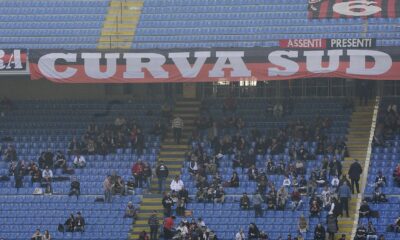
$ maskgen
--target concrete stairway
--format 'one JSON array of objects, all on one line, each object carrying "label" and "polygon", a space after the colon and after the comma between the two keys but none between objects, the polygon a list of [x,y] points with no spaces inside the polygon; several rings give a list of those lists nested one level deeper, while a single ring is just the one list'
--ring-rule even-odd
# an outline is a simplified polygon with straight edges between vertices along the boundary
[{"label": "concrete stairway", "polygon": [[[177,100],[173,113],[174,117],[178,115],[184,120],[184,127],[181,142],[180,144],[176,144],[173,138],[172,131],[169,131],[161,146],[161,150],[157,161],[164,161],[169,170],[169,176],[166,181],[165,189],[169,191],[169,185],[173,177],[181,174],[181,170],[184,162],[184,157],[189,148],[188,143],[189,137],[194,127],[194,120],[198,117],[200,102],[196,100],[186,99]],[[142,200],[137,220],[132,229],[131,239],[138,239],[140,233],[144,230],[149,233],[149,228],[147,224],[147,221],[153,210],[157,210],[161,220],[163,216],[162,194],[158,192],[158,179],[154,176],[151,183],[151,193],[144,194]]]},{"label": "concrete stairway", "polygon": [[[370,101],[370,104],[367,106],[357,106],[351,117],[351,123],[350,121],[347,137],[347,145],[349,152],[350,157],[345,157],[343,164],[343,168],[342,172],[347,175],[351,164],[354,162],[354,159],[358,159],[359,162],[364,169],[366,157],[367,156],[370,132],[373,116],[374,108],[374,101]],[[354,194],[349,204],[349,213],[350,217],[348,219],[347,217],[339,218],[339,232],[336,236],[336,239],[339,239],[342,233],[346,234],[346,239],[351,239],[352,229],[353,231],[354,220],[358,212],[357,203],[361,195]],[[360,191],[362,191],[362,185],[360,180]],[[363,174],[367,174],[367,172],[363,170]]]},{"label": "concrete stairway", "polygon": [[98,48],[101,49],[117,49],[115,48],[127,49],[131,48],[131,46],[135,33],[136,27],[140,19],[141,11],[143,5],[143,1],[135,0],[112,0],[108,11],[98,43]]}]

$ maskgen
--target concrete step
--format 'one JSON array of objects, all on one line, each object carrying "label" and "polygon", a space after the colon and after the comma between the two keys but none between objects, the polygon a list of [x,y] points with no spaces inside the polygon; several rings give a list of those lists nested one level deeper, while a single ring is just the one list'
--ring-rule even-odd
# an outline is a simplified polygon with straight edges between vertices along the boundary
[{"label": "concrete step", "polygon": [[122,3],[122,6],[135,7],[141,7],[143,6],[143,2],[139,1],[136,1],[128,2],[124,0],[122,1],[114,1],[116,0],[112,1],[111,0],[110,7],[120,7]]}]

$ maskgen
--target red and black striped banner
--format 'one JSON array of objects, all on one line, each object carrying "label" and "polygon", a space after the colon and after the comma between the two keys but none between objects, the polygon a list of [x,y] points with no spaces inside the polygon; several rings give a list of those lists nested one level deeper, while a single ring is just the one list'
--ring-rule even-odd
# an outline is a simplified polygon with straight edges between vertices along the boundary
[{"label": "red and black striped banner", "polygon": [[308,18],[314,19],[333,18],[353,18],[357,17],[368,18],[396,18],[400,17],[400,0],[309,0],[308,14]]}]

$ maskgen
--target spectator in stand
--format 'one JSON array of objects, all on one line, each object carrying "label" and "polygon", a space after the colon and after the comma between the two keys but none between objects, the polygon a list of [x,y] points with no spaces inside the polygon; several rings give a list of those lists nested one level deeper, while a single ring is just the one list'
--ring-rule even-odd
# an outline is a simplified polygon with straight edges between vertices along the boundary
[{"label": "spectator in stand", "polygon": [[164,120],[170,121],[170,120],[172,116],[172,108],[168,103],[164,103],[161,107],[161,116],[166,119]]},{"label": "spectator in stand", "polygon": [[139,235],[139,239],[137,240],[150,240],[150,239],[146,231],[144,229]]},{"label": "spectator in stand", "polygon": [[248,210],[250,207],[250,200],[247,194],[248,193],[243,193],[242,197],[240,199],[240,208],[243,210]]},{"label": "spectator in stand", "polygon": [[314,200],[311,204],[310,207],[310,213],[311,217],[319,217],[321,209],[320,206],[317,201]]},{"label": "spectator in stand", "polygon": [[176,176],[175,177],[171,182],[170,187],[170,189],[173,191],[178,192],[184,187],[184,183],[183,182],[178,175]]},{"label": "spectator in stand", "polygon": [[335,233],[339,232],[338,231],[338,224],[337,217],[333,214],[329,214],[327,217],[327,231],[329,234],[329,240],[334,240],[335,238]]},{"label": "spectator in stand", "polygon": [[[17,163],[17,167],[14,175],[15,185],[15,189],[16,187],[18,193],[20,187],[21,189],[23,186],[24,171],[23,170],[20,166],[19,168]],[[20,161],[19,162],[20,164]]]},{"label": "spectator in stand", "polygon": [[367,231],[367,240],[372,239],[377,240],[378,238],[377,232],[375,227],[373,225],[371,221],[368,222]]},{"label": "spectator in stand", "polygon": [[184,216],[185,214],[186,207],[186,203],[184,202],[186,202],[184,198],[178,198],[178,200],[176,204],[176,215],[179,216]]},{"label": "spectator in stand", "polygon": [[372,200],[373,203],[378,203],[387,202],[386,195],[382,192],[380,187],[375,187],[375,189],[373,193]]},{"label": "spectator in stand", "polygon": [[142,160],[138,159],[140,160],[138,161],[133,165],[131,170],[136,182],[138,188],[142,188],[143,187],[143,183],[144,167]]},{"label": "spectator in stand", "polygon": [[117,129],[121,129],[123,126],[127,124],[127,122],[125,118],[121,115],[119,115],[114,121],[114,125]]},{"label": "spectator in stand", "polygon": [[152,169],[149,163],[148,162],[144,162],[143,167],[143,182],[147,184],[146,185],[148,193],[151,193],[151,187],[152,173]]},{"label": "spectator in stand", "polygon": [[158,234],[159,224],[159,218],[157,214],[157,211],[153,210],[152,214],[149,218],[148,220],[148,224],[150,227],[150,240],[157,240],[158,238]]},{"label": "spectator in stand", "polygon": [[303,214],[302,214],[299,219],[298,226],[298,231],[303,234],[305,234],[308,230],[308,224],[306,219]]},{"label": "spectator in stand", "polygon": [[41,234],[40,229],[36,229],[34,233],[31,238],[31,240],[42,240],[43,235]]},{"label": "spectator in stand", "polygon": [[233,172],[233,174],[230,180],[227,185],[230,187],[239,187],[239,182],[240,182],[237,172]]},{"label": "spectator in stand", "polygon": [[237,232],[235,236],[235,240],[245,240],[246,238],[242,228],[241,229],[240,227],[239,232]]},{"label": "spectator in stand", "polygon": [[76,168],[84,168],[86,165],[86,161],[84,157],[85,156],[83,156],[79,154],[77,154],[74,159],[73,162],[73,166]]},{"label": "spectator in stand", "polygon": [[32,166],[30,171],[31,179],[31,183],[33,184],[35,182],[41,182],[42,177],[42,173],[40,169],[38,168],[36,164],[35,164],[33,165]]},{"label": "spectator in stand", "polygon": [[398,217],[393,224],[389,225],[387,229],[388,232],[400,232],[400,217]]},{"label": "spectator in stand", "polygon": [[166,217],[170,217],[172,213],[172,207],[174,204],[173,200],[170,195],[171,194],[164,193],[164,196],[162,200],[162,204],[164,209],[164,216]]},{"label": "spectator in stand", "polygon": [[151,133],[157,136],[160,136],[162,141],[165,137],[166,131],[164,123],[163,125],[160,120],[158,120],[153,127]]},{"label": "spectator in stand", "polygon": [[172,127],[174,139],[175,139],[175,143],[180,144],[181,134],[182,136],[182,130],[184,126],[184,123],[182,119],[178,116],[177,116],[173,119],[172,123]]},{"label": "spectator in stand", "polygon": [[366,200],[363,200],[360,207],[359,212],[360,218],[365,217],[370,218],[371,216],[371,209],[368,204]]},{"label": "spectator in stand", "polygon": [[112,193],[113,195],[120,194],[122,196],[124,196],[126,192],[125,182],[124,181],[121,176],[117,176],[116,179],[116,181],[114,181],[112,189]]},{"label": "spectator in stand", "polygon": [[258,192],[256,192],[253,198],[253,203],[255,212],[255,216],[256,218],[258,217],[262,217],[263,215],[262,205],[261,204],[263,203],[263,199],[260,193]]},{"label": "spectator in stand", "polygon": [[163,229],[164,231],[164,238],[168,240],[168,239],[172,239],[175,233],[174,228],[174,220],[176,219],[175,216],[169,216],[171,217],[167,217],[164,221]]},{"label": "spectator in stand", "polygon": [[77,178],[77,176],[76,178],[75,176],[71,178],[71,182],[69,196],[77,195],[76,196],[77,198],[77,200],[80,194],[80,183]]},{"label": "spectator in stand", "polygon": [[340,186],[338,190],[338,196],[340,199],[341,207],[341,211],[340,216],[343,216],[343,211],[346,211],[346,217],[349,217],[349,207],[348,203],[351,197],[350,187],[349,187],[347,182],[345,181],[344,180],[343,185]]},{"label": "spectator in stand", "polygon": [[66,158],[63,153],[60,150],[56,152],[54,167],[55,168],[59,168],[63,169],[63,170],[67,168],[67,163]]},{"label": "spectator in stand", "polygon": [[384,176],[383,175],[381,170],[380,172],[379,170],[378,175],[375,180],[375,186],[378,187],[385,187],[387,183],[386,181],[386,177]]},{"label": "spectator in stand", "polygon": [[301,208],[303,201],[302,202],[300,193],[296,187],[295,187],[291,195],[292,205],[292,209],[293,211],[298,210]]},{"label": "spectator in stand", "polygon": [[135,207],[131,201],[129,201],[125,209],[124,219],[125,218],[132,218],[135,222],[135,220],[137,217],[137,211]]},{"label": "spectator in stand", "polygon": [[400,184],[400,163],[398,163],[393,173],[394,180],[399,188]]},{"label": "spectator in stand", "polygon": [[354,239],[355,240],[366,240],[367,238],[367,231],[364,225],[362,224],[356,229],[356,233]]},{"label": "spectator in stand", "polygon": [[47,165],[42,173],[42,183],[45,187],[46,188],[46,192],[51,194],[52,192],[52,184],[53,174],[52,169],[51,171]]},{"label": "spectator in stand", "polygon": [[73,232],[75,228],[75,218],[73,214],[70,214],[70,216],[66,221],[64,225],[67,232]]},{"label": "spectator in stand", "polygon": [[228,112],[232,112],[232,113],[236,111],[237,105],[235,98],[231,95],[224,100],[222,109],[224,113]]},{"label": "spectator in stand", "polygon": [[214,193],[214,197],[213,195],[214,201],[214,203],[224,203],[225,197],[225,193],[222,186],[221,186],[215,190]]},{"label": "spectator in stand", "polygon": [[108,203],[111,203],[112,199],[112,190],[113,186],[111,182],[111,177],[109,174],[104,181],[103,183],[104,197],[105,195],[104,201]]},{"label": "spectator in stand", "polygon": [[331,191],[328,186],[325,186],[323,191],[321,192],[321,196],[323,204],[323,208],[327,209],[328,208],[330,207],[331,203]]},{"label": "spectator in stand", "polygon": [[189,170],[188,168],[189,173],[193,176],[194,175],[198,172],[199,168],[197,161],[193,160],[191,162],[190,160],[189,166]]},{"label": "spectator in stand", "polygon": [[50,234],[48,230],[45,230],[45,231],[42,237],[42,240],[51,240],[52,239]]},{"label": "spectator in stand", "polygon": [[53,168],[54,164],[53,160],[54,158],[54,154],[53,154],[51,149],[48,149],[48,151],[44,152],[44,160],[45,166],[48,166],[49,168]]},{"label": "spectator in stand", "polygon": [[288,193],[285,187],[281,187],[277,193],[276,206],[276,208],[280,210],[284,210],[285,208],[286,202],[288,198]]},{"label": "spectator in stand", "polygon": [[17,154],[16,150],[13,145],[9,144],[7,148],[4,152],[3,157],[4,160],[5,158],[5,161],[17,161]]},{"label": "spectator in stand", "polygon": [[75,138],[74,136],[69,144],[68,149],[68,154],[76,154],[82,150],[82,144],[78,141],[76,137]]},{"label": "spectator in stand", "polygon": [[340,180],[339,179],[337,176],[338,175],[334,175],[332,178],[331,182],[331,186],[334,192],[337,192],[339,187]]},{"label": "spectator in stand", "polygon": [[325,229],[322,225],[322,224],[319,223],[315,228],[314,233],[314,240],[325,240],[326,238],[326,233]]},{"label": "spectator in stand", "polygon": [[355,160],[351,165],[348,172],[351,182],[351,188],[353,195],[354,193],[354,186],[356,189],[358,194],[359,192],[360,194],[359,188],[359,184],[360,176],[362,173],[362,168],[360,164],[356,158]]},{"label": "spectator in stand", "polygon": [[165,188],[165,182],[169,174],[169,172],[168,168],[164,163],[163,161],[159,161],[159,164],[156,169],[156,173],[158,180],[159,191],[160,193],[164,192]]},{"label": "spectator in stand", "polygon": [[288,176],[285,176],[282,186],[288,188],[291,186],[291,181]]},{"label": "spectator in stand", "polygon": [[248,233],[248,240],[258,240],[260,233],[259,229],[258,228],[255,223],[250,223]]},{"label": "spectator in stand", "polygon": [[75,229],[73,229],[77,232],[84,232],[85,230],[85,221],[82,215],[81,216],[81,212],[77,212],[77,215],[75,219]]},{"label": "spectator in stand", "polygon": [[248,179],[251,180],[256,180],[258,177],[258,171],[256,167],[255,169],[255,165],[253,165],[249,168],[248,173]]},{"label": "spectator in stand", "polygon": [[282,103],[278,102],[274,105],[273,110],[273,115],[275,119],[280,119],[282,117],[283,113],[283,107]]}]

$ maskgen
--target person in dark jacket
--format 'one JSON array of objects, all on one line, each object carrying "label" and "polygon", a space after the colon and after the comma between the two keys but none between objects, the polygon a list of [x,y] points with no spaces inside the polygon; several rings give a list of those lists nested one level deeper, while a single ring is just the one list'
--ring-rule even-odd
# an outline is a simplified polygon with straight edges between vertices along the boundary
[{"label": "person in dark jacket", "polygon": [[71,183],[69,195],[70,196],[76,195],[77,198],[77,200],[80,194],[80,183],[75,176],[71,179]]},{"label": "person in dark jacket", "polygon": [[315,227],[314,234],[314,240],[325,240],[326,232],[324,227],[320,224],[319,224]]},{"label": "person in dark jacket", "polygon": [[160,193],[164,191],[165,191],[165,183],[167,178],[169,174],[169,172],[168,167],[163,163],[165,162],[161,161],[160,162],[156,169],[156,175],[158,179],[159,191]]},{"label": "person in dark jacket", "polygon": [[354,187],[356,187],[357,193],[360,193],[359,188],[359,184],[360,176],[362,173],[362,168],[360,164],[356,158],[355,160],[351,165],[348,172],[349,177],[351,181],[351,188],[353,195],[354,193]]},{"label": "person in dark jacket", "polygon": [[340,186],[338,190],[338,195],[340,199],[341,207],[340,217],[341,216],[343,216],[343,211],[346,211],[346,216],[349,217],[349,208],[348,204],[350,197],[351,199],[351,194],[350,189],[347,183],[348,182],[343,182],[343,185]]},{"label": "person in dark jacket", "polygon": [[174,204],[173,200],[169,194],[165,193],[163,198],[162,200],[162,204],[164,208],[164,213],[165,217],[170,217],[172,213],[172,207]]},{"label": "person in dark jacket", "polygon": [[338,231],[338,224],[337,217],[333,214],[331,214],[327,216],[327,229],[329,236],[329,240],[334,240],[335,238],[335,233],[339,232]]},{"label": "person in dark jacket", "polygon": [[77,215],[75,219],[75,231],[84,232],[85,230],[85,221],[80,212],[77,212]]},{"label": "person in dark jacket", "polygon": [[240,199],[240,208],[243,210],[248,210],[250,207],[250,200],[247,194],[248,193],[243,193],[242,197]]},{"label": "person in dark jacket", "polygon": [[260,232],[258,228],[255,224],[256,223],[250,223],[250,224],[248,232],[248,239],[251,240],[257,240],[259,238]]},{"label": "person in dark jacket", "polygon": [[158,216],[157,215],[157,211],[154,210],[151,216],[150,216],[148,220],[148,224],[150,227],[150,240],[157,240],[158,238],[159,220]]}]

